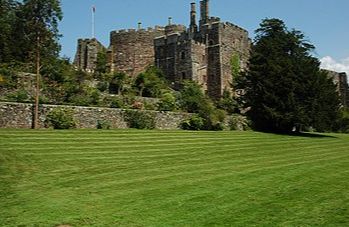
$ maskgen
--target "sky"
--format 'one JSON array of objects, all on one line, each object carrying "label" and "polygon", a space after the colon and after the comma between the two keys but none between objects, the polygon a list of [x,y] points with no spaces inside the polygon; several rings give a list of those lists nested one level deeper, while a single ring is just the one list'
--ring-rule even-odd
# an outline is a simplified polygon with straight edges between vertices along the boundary
[{"label": "sky", "polygon": [[[322,68],[349,73],[349,0],[210,0],[210,16],[218,16],[224,21],[229,21],[249,31],[250,37],[254,39],[254,32],[259,26],[262,19],[269,18],[278,18],[284,21],[288,28],[302,31],[310,42],[314,44],[316,48],[314,55],[322,61]],[[60,41],[62,48],[61,55],[68,57],[73,60],[75,53],[78,38],[90,38],[92,34],[92,6],[96,7],[95,20],[95,33],[98,40],[108,47],[110,32],[115,30],[133,28],[137,27],[138,22],[142,22],[142,27],[153,27],[157,25],[166,25],[169,17],[173,17],[173,23],[189,25],[190,2],[196,2],[199,13],[199,0],[61,0],[64,17],[59,26],[62,37]]]}]

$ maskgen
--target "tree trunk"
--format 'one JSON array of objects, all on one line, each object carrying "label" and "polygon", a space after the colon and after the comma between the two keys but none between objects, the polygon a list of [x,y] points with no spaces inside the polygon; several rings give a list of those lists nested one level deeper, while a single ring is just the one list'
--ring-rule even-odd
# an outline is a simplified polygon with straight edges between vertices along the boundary
[{"label": "tree trunk", "polygon": [[34,129],[38,129],[39,111],[39,105],[40,87],[40,38],[38,34],[37,39],[37,44],[36,63],[36,86],[35,95],[34,114],[34,118],[33,127]]}]

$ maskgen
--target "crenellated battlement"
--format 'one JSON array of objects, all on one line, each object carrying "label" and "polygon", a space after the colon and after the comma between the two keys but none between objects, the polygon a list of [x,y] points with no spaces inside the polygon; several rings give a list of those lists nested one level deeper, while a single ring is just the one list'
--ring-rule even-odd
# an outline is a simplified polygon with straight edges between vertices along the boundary
[{"label": "crenellated battlement", "polygon": [[134,34],[136,33],[153,32],[161,32],[165,31],[165,27],[161,26],[156,26],[154,27],[149,27],[145,29],[141,28],[142,29],[123,29],[112,31],[111,34],[121,34],[130,33]]}]

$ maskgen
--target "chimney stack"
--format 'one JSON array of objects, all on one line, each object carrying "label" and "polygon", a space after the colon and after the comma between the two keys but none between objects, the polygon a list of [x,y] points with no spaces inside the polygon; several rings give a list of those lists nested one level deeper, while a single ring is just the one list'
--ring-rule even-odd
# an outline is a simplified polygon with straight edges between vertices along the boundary
[{"label": "chimney stack", "polygon": [[201,16],[200,21],[201,23],[199,24],[206,24],[208,22],[209,16],[209,0],[203,0],[201,1],[200,2],[200,6]]},{"label": "chimney stack", "polygon": [[196,3],[194,2],[192,3],[191,4],[190,20],[190,32],[192,33],[196,33],[197,31],[196,16],[197,12],[196,14]]}]

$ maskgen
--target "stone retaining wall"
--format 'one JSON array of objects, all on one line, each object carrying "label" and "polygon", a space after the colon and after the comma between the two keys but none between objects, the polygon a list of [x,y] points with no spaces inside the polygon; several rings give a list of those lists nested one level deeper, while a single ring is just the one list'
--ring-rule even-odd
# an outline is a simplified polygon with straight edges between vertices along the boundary
[{"label": "stone retaining wall", "polygon": [[[52,110],[58,108],[65,108],[73,111],[75,120],[77,121],[77,128],[96,128],[98,119],[110,122],[112,128],[129,128],[124,118],[126,110],[118,109],[91,107],[69,106],[45,105],[40,106],[39,124],[41,128],[45,128],[45,122],[47,114]],[[33,104],[18,103],[0,102],[0,128],[31,128],[33,119]],[[149,111],[155,114],[156,128],[165,130],[172,129],[177,129],[182,121],[190,117],[190,114],[185,113],[165,112],[161,112]]]}]

